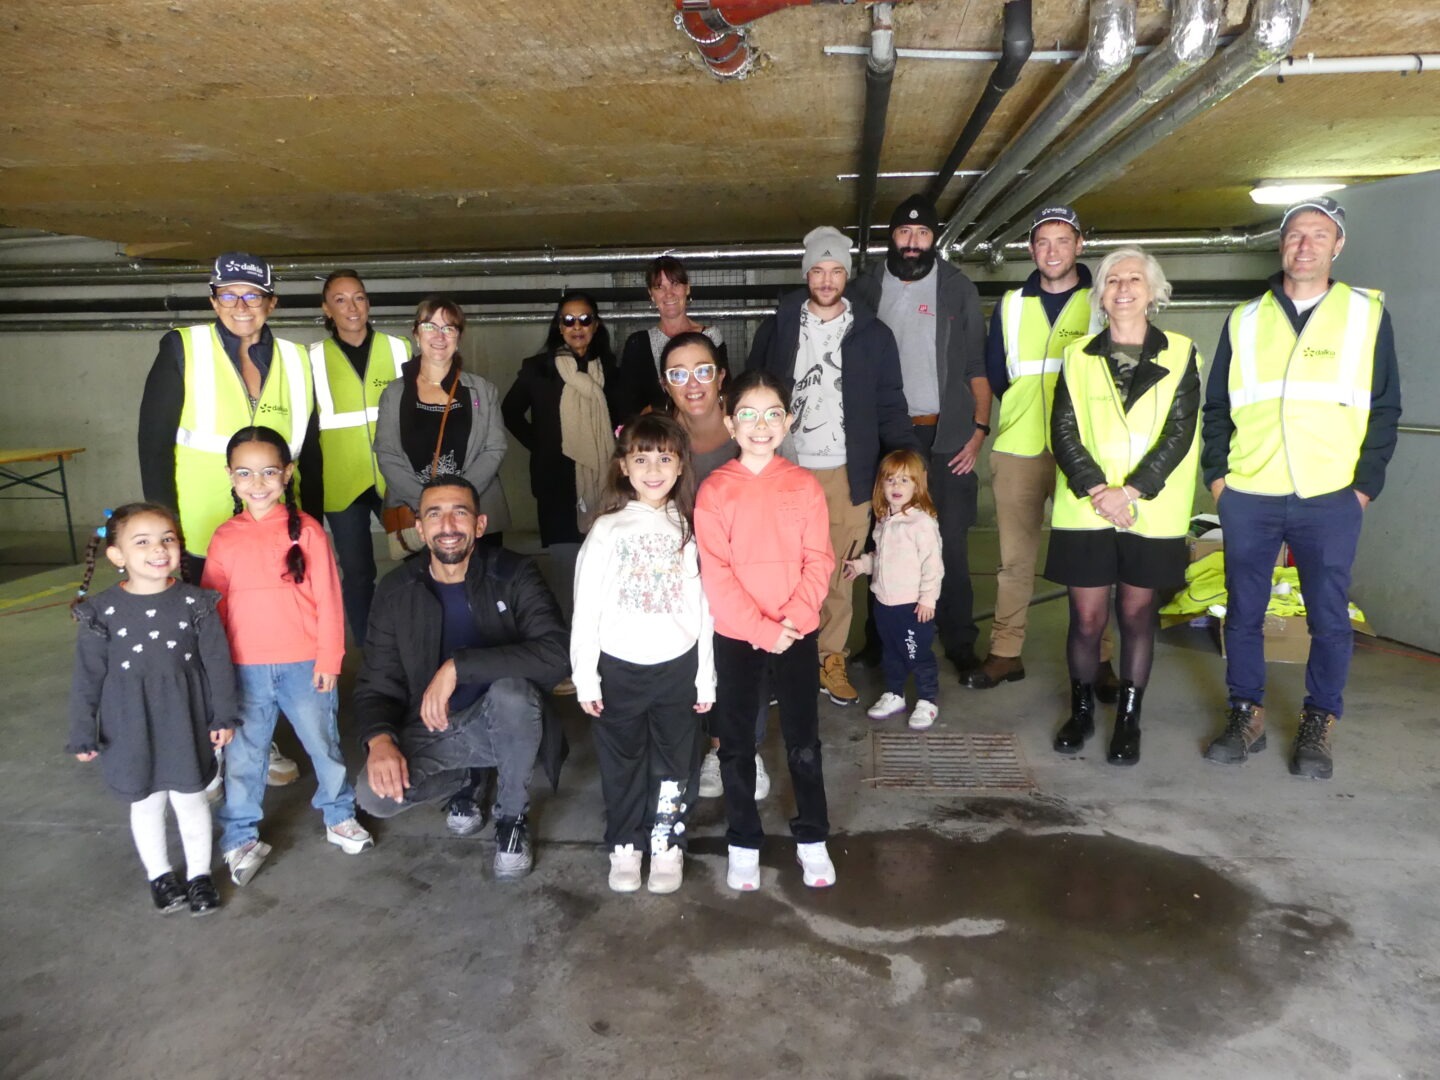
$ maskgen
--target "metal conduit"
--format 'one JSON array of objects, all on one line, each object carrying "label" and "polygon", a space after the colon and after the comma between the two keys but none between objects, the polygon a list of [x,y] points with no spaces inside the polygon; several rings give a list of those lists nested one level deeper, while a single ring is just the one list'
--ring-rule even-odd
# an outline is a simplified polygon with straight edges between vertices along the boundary
[{"label": "metal conduit", "polygon": [[1035,165],[1029,176],[1019,181],[1001,201],[983,214],[955,248],[963,253],[1043,196],[1053,184],[1142,117],[1153,106],[1178,89],[1200,66],[1209,61],[1215,51],[1223,0],[1176,0],[1171,25],[1163,46],[1146,57],[1105,108],[1076,135]]}]

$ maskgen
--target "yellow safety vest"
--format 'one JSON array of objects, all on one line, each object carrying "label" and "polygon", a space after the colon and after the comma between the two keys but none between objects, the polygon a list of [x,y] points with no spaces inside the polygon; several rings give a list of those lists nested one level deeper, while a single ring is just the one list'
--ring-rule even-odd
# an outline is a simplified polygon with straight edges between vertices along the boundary
[{"label": "yellow safety vest", "polygon": [[[1168,345],[1153,360],[1167,371],[1161,381],[1146,391],[1127,414],[1105,358],[1083,352],[1094,335],[1088,335],[1066,348],[1062,371],[1076,415],[1081,440],[1104,472],[1107,485],[1120,487],[1158,440],[1194,347],[1190,339],[1167,330]],[[1170,474],[1160,492],[1152,499],[1136,501],[1136,522],[1128,531],[1149,538],[1183,537],[1187,531],[1193,507],[1199,448],[1198,428],[1184,459]],[[1054,529],[1092,530],[1116,528],[1095,512],[1088,498],[1074,496],[1058,468],[1052,523]]]},{"label": "yellow safety vest", "polygon": [[321,451],[323,456],[324,511],[337,512],[348,508],[361,493],[373,486],[382,497],[386,488],[373,452],[374,431],[380,395],[387,385],[400,376],[402,366],[410,357],[410,346],[404,339],[374,332],[363,381],[333,338],[311,344],[309,354],[314,386]]},{"label": "yellow safety vest", "polygon": [[1234,310],[1227,324],[1232,353],[1228,384],[1233,430],[1225,484],[1250,493],[1314,497],[1351,485],[1369,420],[1375,348],[1384,305],[1383,293],[1335,283],[1311,313],[1299,337],[1280,303],[1271,292]]},{"label": "yellow safety vest", "polygon": [[1026,457],[1037,457],[1047,449],[1054,390],[1066,347],[1075,340],[1100,329],[1101,312],[1091,310],[1091,288],[1079,288],[1072,294],[1052,327],[1039,296],[1026,296],[1021,289],[1008,291],[1001,300],[1002,329],[1009,385],[999,402],[997,433],[991,451]]},{"label": "yellow safety vest", "polygon": [[301,345],[276,337],[270,367],[253,414],[244,382],[224,348],[213,323],[179,329],[184,351],[184,401],[176,434],[175,479],[179,514],[187,551],[203,555],[216,528],[234,514],[230,484],[225,469],[227,444],[236,431],[251,424],[273,428],[287,441],[293,460],[299,454],[311,413],[313,394],[310,371]]}]

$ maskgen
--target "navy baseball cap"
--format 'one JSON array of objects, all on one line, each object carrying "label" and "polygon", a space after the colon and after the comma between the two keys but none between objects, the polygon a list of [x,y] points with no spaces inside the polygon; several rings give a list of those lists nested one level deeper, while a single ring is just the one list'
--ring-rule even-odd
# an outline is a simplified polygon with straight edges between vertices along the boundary
[{"label": "navy baseball cap", "polygon": [[212,289],[226,285],[239,284],[255,286],[268,294],[273,294],[272,271],[270,264],[262,258],[243,252],[229,252],[216,257],[209,283]]},{"label": "navy baseball cap", "polygon": [[1344,237],[1346,232],[1345,219],[1345,212],[1338,202],[1327,196],[1318,196],[1290,206],[1285,212],[1280,228],[1282,235],[1289,220],[1297,213],[1314,210],[1328,216],[1337,226],[1340,237]]},{"label": "navy baseball cap", "polygon": [[1040,207],[1035,211],[1030,228],[1030,236],[1042,224],[1053,221],[1062,222],[1069,225],[1078,232],[1083,232],[1078,215],[1072,207],[1061,205]]}]

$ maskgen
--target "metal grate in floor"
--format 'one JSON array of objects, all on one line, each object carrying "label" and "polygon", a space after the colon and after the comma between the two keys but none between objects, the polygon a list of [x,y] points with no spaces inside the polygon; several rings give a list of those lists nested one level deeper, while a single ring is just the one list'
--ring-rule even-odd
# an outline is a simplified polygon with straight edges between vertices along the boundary
[{"label": "metal grate in floor", "polygon": [[879,787],[924,791],[991,790],[1030,792],[1036,786],[1014,735],[1006,734],[959,734],[928,732],[891,732],[873,731],[872,735],[873,783]]}]

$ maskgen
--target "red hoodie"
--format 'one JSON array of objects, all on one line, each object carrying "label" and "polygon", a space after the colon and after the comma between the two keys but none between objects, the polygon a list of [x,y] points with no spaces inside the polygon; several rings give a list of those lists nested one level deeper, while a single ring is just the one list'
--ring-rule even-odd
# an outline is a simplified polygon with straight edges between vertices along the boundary
[{"label": "red hoodie", "polygon": [[835,563],[829,539],[829,518],[823,489],[810,473],[777,455],[757,476],[736,459],[718,468],[700,486],[695,515],[695,532],[700,551],[700,573],[717,632],[769,651],[779,639],[783,620],[788,618],[802,635],[818,629],[820,611]]},{"label": "red hoodie", "polygon": [[235,664],[279,664],[313,660],[318,674],[339,675],[344,654],[344,614],[336,564],[324,529],[311,516],[301,513],[300,545],[306,561],[304,581],[298,585],[287,576],[286,557],[292,543],[288,534],[288,517],[284,507],[279,505],[259,521],[247,509],[224,522],[214,534],[206,554],[202,585],[221,592],[220,610]]}]

